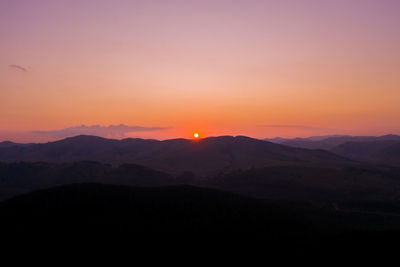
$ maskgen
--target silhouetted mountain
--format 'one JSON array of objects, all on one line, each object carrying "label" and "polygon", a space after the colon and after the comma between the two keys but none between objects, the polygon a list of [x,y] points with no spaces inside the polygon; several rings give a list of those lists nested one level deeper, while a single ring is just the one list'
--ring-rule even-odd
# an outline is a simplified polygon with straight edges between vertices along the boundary
[{"label": "silhouetted mountain", "polygon": [[325,137],[323,136],[319,138],[296,138],[288,140],[282,143],[284,145],[295,147],[310,149],[320,149],[329,150],[339,145],[349,142],[359,142],[382,141],[400,141],[400,136],[396,135],[387,135],[378,137],[374,136],[337,136]]},{"label": "silhouetted mountain", "polygon": [[392,200],[400,197],[400,169],[388,167],[377,167],[354,163],[352,164],[289,163],[247,170],[238,170],[228,173],[221,173],[215,176],[203,177],[198,177],[191,173],[185,173],[175,176],[134,164],[124,164],[118,167],[94,162],[56,163],[24,163],[0,163],[0,199],[6,199],[19,194],[34,190],[75,183],[96,183],[139,186],[158,186],[190,184],[216,188],[259,198],[299,200],[323,203],[340,202],[352,200]]},{"label": "silhouetted mountain", "polygon": [[364,142],[348,142],[337,146],[331,149],[334,153],[351,158],[355,160],[384,164],[398,166],[400,166],[400,141],[391,140],[388,138],[382,138],[376,141]]},{"label": "silhouetted mountain", "polygon": [[59,141],[42,144],[34,144],[27,146],[15,147],[15,146],[0,148],[0,161],[14,162],[19,161],[35,161],[66,162],[86,160],[115,164],[128,163],[136,163],[172,173],[180,173],[186,171],[191,171],[201,175],[208,175],[217,173],[221,171],[229,171],[240,168],[260,167],[278,163],[297,162],[345,162],[345,159],[332,153],[324,151],[313,151],[305,149],[288,147],[242,136],[235,137],[227,136],[205,138],[198,141],[182,139],[178,139],[162,141],[137,139],[114,140],[91,136],[78,136]]},{"label": "silhouetted mountain", "polygon": [[134,164],[124,164],[118,167],[113,167],[108,164],[104,164],[93,162],[80,162],[60,164],[48,163],[34,163],[22,162],[20,163],[10,163],[8,164],[0,163],[0,200],[29,191],[61,185],[77,183],[99,183],[120,185],[141,186],[163,186],[177,184],[184,184],[190,182],[192,175],[183,175],[178,177],[174,177],[166,173],[150,169],[146,167]]},{"label": "silhouetted mountain", "polygon": [[265,138],[264,141],[272,142],[273,143],[280,144],[289,140],[291,139],[286,138],[276,137],[274,138]]},{"label": "silhouetted mountain", "polygon": [[328,135],[326,136],[314,136],[303,138],[295,137],[297,138],[283,138],[279,137],[271,138],[265,138],[264,141],[267,141],[275,143],[281,144],[285,142],[300,142],[298,143],[304,142],[315,141],[319,141],[330,138],[346,137],[350,137],[346,135]]},{"label": "silhouetted mountain", "polygon": [[400,169],[388,167],[377,167],[359,164],[323,165],[302,164],[300,165],[291,165],[273,166],[243,171],[235,171],[231,173],[218,175],[217,177],[207,180],[204,185],[215,187],[224,190],[259,198],[300,200],[324,203],[341,202],[353,200],[394,200],[400,198]]},{"label": "silhouetted mountain", "polygon": [[397,166],[400,166],[400,151],[399,147],[400,141],[400,136],[396,135],[385,135],[380,137],[372,136],[338,136],[319,139],[317,138],[297,138],[284,141],[280,143],[283,145],[308,149],[321,149],[326,150],[347,158],[359,161]]},{"label": "silhouetted mountain", "polygon": [[0,142],[0,148],[3,148],[15,146],[20,146],[23,144],[20,144],[8,141],[3,141],[5,142]]}]

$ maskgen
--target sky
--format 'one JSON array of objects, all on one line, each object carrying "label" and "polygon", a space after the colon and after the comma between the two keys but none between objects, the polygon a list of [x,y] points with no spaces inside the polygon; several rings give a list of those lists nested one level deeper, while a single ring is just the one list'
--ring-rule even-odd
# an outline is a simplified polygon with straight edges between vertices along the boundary
[{"label": "sky", "polygon": [[25,142],[54,140],[61,137],[50,133],[68,129],[110,129],[121,125],[135,130],[122,133],[122,137],[133,137],[163,139],[178,138],[190,138],[195,131],[202,137],[221,135],[245,135],[257,138],[309,136],[335,134],[367,135],[400,134],[400,1],[394,0],[235,0],[148,0],[144,1],[104,0],[0,0],[0,139]]}]

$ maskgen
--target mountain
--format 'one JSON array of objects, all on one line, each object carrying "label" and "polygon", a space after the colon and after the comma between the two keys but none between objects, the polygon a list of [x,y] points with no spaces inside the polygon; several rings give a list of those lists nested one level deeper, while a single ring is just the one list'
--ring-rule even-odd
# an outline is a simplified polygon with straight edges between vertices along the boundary
[{"label": "mountain", "polygon": [[213,137],[196,140],[177,139],[162,141],[138,139],[130,139],[116,140],[90,136],[79,136],[71,138],[67,138],[59,141],[42,144],[34,144],[23,146],[0,147],[0,161],[10,162],[27,161],[69,162],[87,160],[113,164],[134,163],[172,173],[179,173],[190,171],[200,175],[213,175],[221,171],[225,172],[240,168],[247,169],[253,167],[260,167],[274,164],[312,162],[344,162],[348,160],[329,152],[320,150],[316,151],[285,146],[243,136],[234,137],[230,136]]},{"label": "mountain", "polygon": [[314,136],[303,138],[295,137],[297,138],[284,138],[280,137],[270,138],[265,138],[264,141],[267,141],[280,144],[287,142],[297,142],[301,143],[302,142],[319,141],[330,138],[346,137],[350,137],[346,135],[328,135],[326,136]]},{"label": "mountain", "polygon": [[235,170],[231,172],[217,174],[213,176],[201,177],[191,173],[173,175],[136,164],[123,164],[117,167],[109,164],[84,161],[86,162],[60,163],[28,162],[12,163],[0,163],[0,201],[11,197],[35,190],[69,184],[96,183],[120,185],[149,187],[177,185],[192,185],[221,190],[264,199],[284,199],[296,201],[306,201],[316,203],[327,203],[359,200],[392,200],[400,198],[400,169],[396,168],[357,163],[327,164],[303,162],[289,163],[245,170]]},{"label": "mountain", "polygon": [[0,148],[3,148],[15,146],[21,146],[22,144],[15,143],[10,141],[3,141],[5,142],[0,142]]},{"label": "mountain", "polygon": [[267,141],[273,143],[280,144],[284,142],[289,141],[290,139],[278,137],[274,137],[276,138],[265,138],[264,141]]},{"label": "mountain", "polygon": [[400,166],[400,140],[392,140],[383,138],[375,141],[365,142],[348,142],[337,146],[331,149],[331,151],[339,155],[342,155],[352,159],[361,161],[384,164],[389,165]]},{"label": "mountain", "polygon": [[299,165],[270,166],[241,171],[234,171],[230,173],[222,174],[203,182],[203,185],[241,194],[259,198],[280,199],[286,199],[319,203],[337,203],[356,200],[361,201],[395,200],[400,198],[400,169],[391,167],[377,166],[366,164],[342,164],[338,165],[320,164],[312,164],[307,163]]},{"label": "mountain", "polygon": [[140,165],[132,164],[124,164],[117,167],[114,167],[109,164],[105,164],[85,161],[87,162],[82,162],[64,163],[60,164],[52,163],[36,162],[0,163],[0,200],[9,198],[16,195],[34,190],[75,183],[98,183],[119,185],[140,186],[164,186],[178,184],[185,184],[190,182],[192,177],[190,175],[174,177],[169,174],[151,169]]},{"label": "mountain", "polygon": [[292,147],[311,149],[320,149],[332,152],[336,154],[353,160],[378,164],[383,164],[395,166],[400,166],[400,135],[391,135],[377,136],[338,136],[324,137],[296,138],[288,140],[278,139],[280,144]]},{"label": "mountain", "polygon": [[376,137],[377,136],[351,136],[340,135],[336,136],[327,136],[304,138],[296,138],[284,141],[281,144],[289,146],[310,149],[319,149],[330,150],[335,147],[342,144],[349,142],[360,142],[383,141],[400,141],[400,136],[396,135],[388,135]]}]

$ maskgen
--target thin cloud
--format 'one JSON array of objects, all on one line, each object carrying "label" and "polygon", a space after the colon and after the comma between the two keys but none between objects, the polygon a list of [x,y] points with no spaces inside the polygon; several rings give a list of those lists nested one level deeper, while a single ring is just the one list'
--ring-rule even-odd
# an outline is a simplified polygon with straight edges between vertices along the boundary
[{"label": "thin cloud", "polygon": [[325,128],[315,127],[304,125],[261,125],[261,127],[272,128],[283,128],[292,129],[309,130],[316,130],[320,131],[329,130],[335,130],[337,129],[329,128]]},{"label": "thin cloud", "polygon": [[110,138],[121,138],[125,137],[125,134],[135,132],[158,131],[169,129],[166,127],[153,127],[133,126],[129,126],[121,124],[117,125],[104,126],[96,125],[88,126],[84,125],[57,130],[43,131],[33,131],[34,134],[46,135],[57,138],[64,138],[71,137],[79,135],[92,135]]},{"label": "thin cloud", "polygon": [[23,72],[27,72],[29,71],[25,68],[19,65],[12,64],[7,66],[10,68],[16,69]]}]

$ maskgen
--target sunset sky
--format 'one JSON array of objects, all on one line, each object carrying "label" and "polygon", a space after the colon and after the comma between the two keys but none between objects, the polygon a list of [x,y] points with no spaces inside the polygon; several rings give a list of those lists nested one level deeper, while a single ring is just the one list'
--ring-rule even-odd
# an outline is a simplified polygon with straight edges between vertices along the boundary
[{"label": "sunset sky", "polygon": [[83,125],[112,125],[141,126],[138,131],[128,132],[125,136],[162,139],[183,137],[190,138],[195,131],[201,136],[230,135],[245,135],[257,138],[281,136],[286,137],[337,134],[368,135],[400,134],[400,1],[396,0],[217,0],[145,0],[141,1],[103,0],[0,0],[0,139],[27,142],[52,140],[58,137],[37,132],[57,130]]}]

